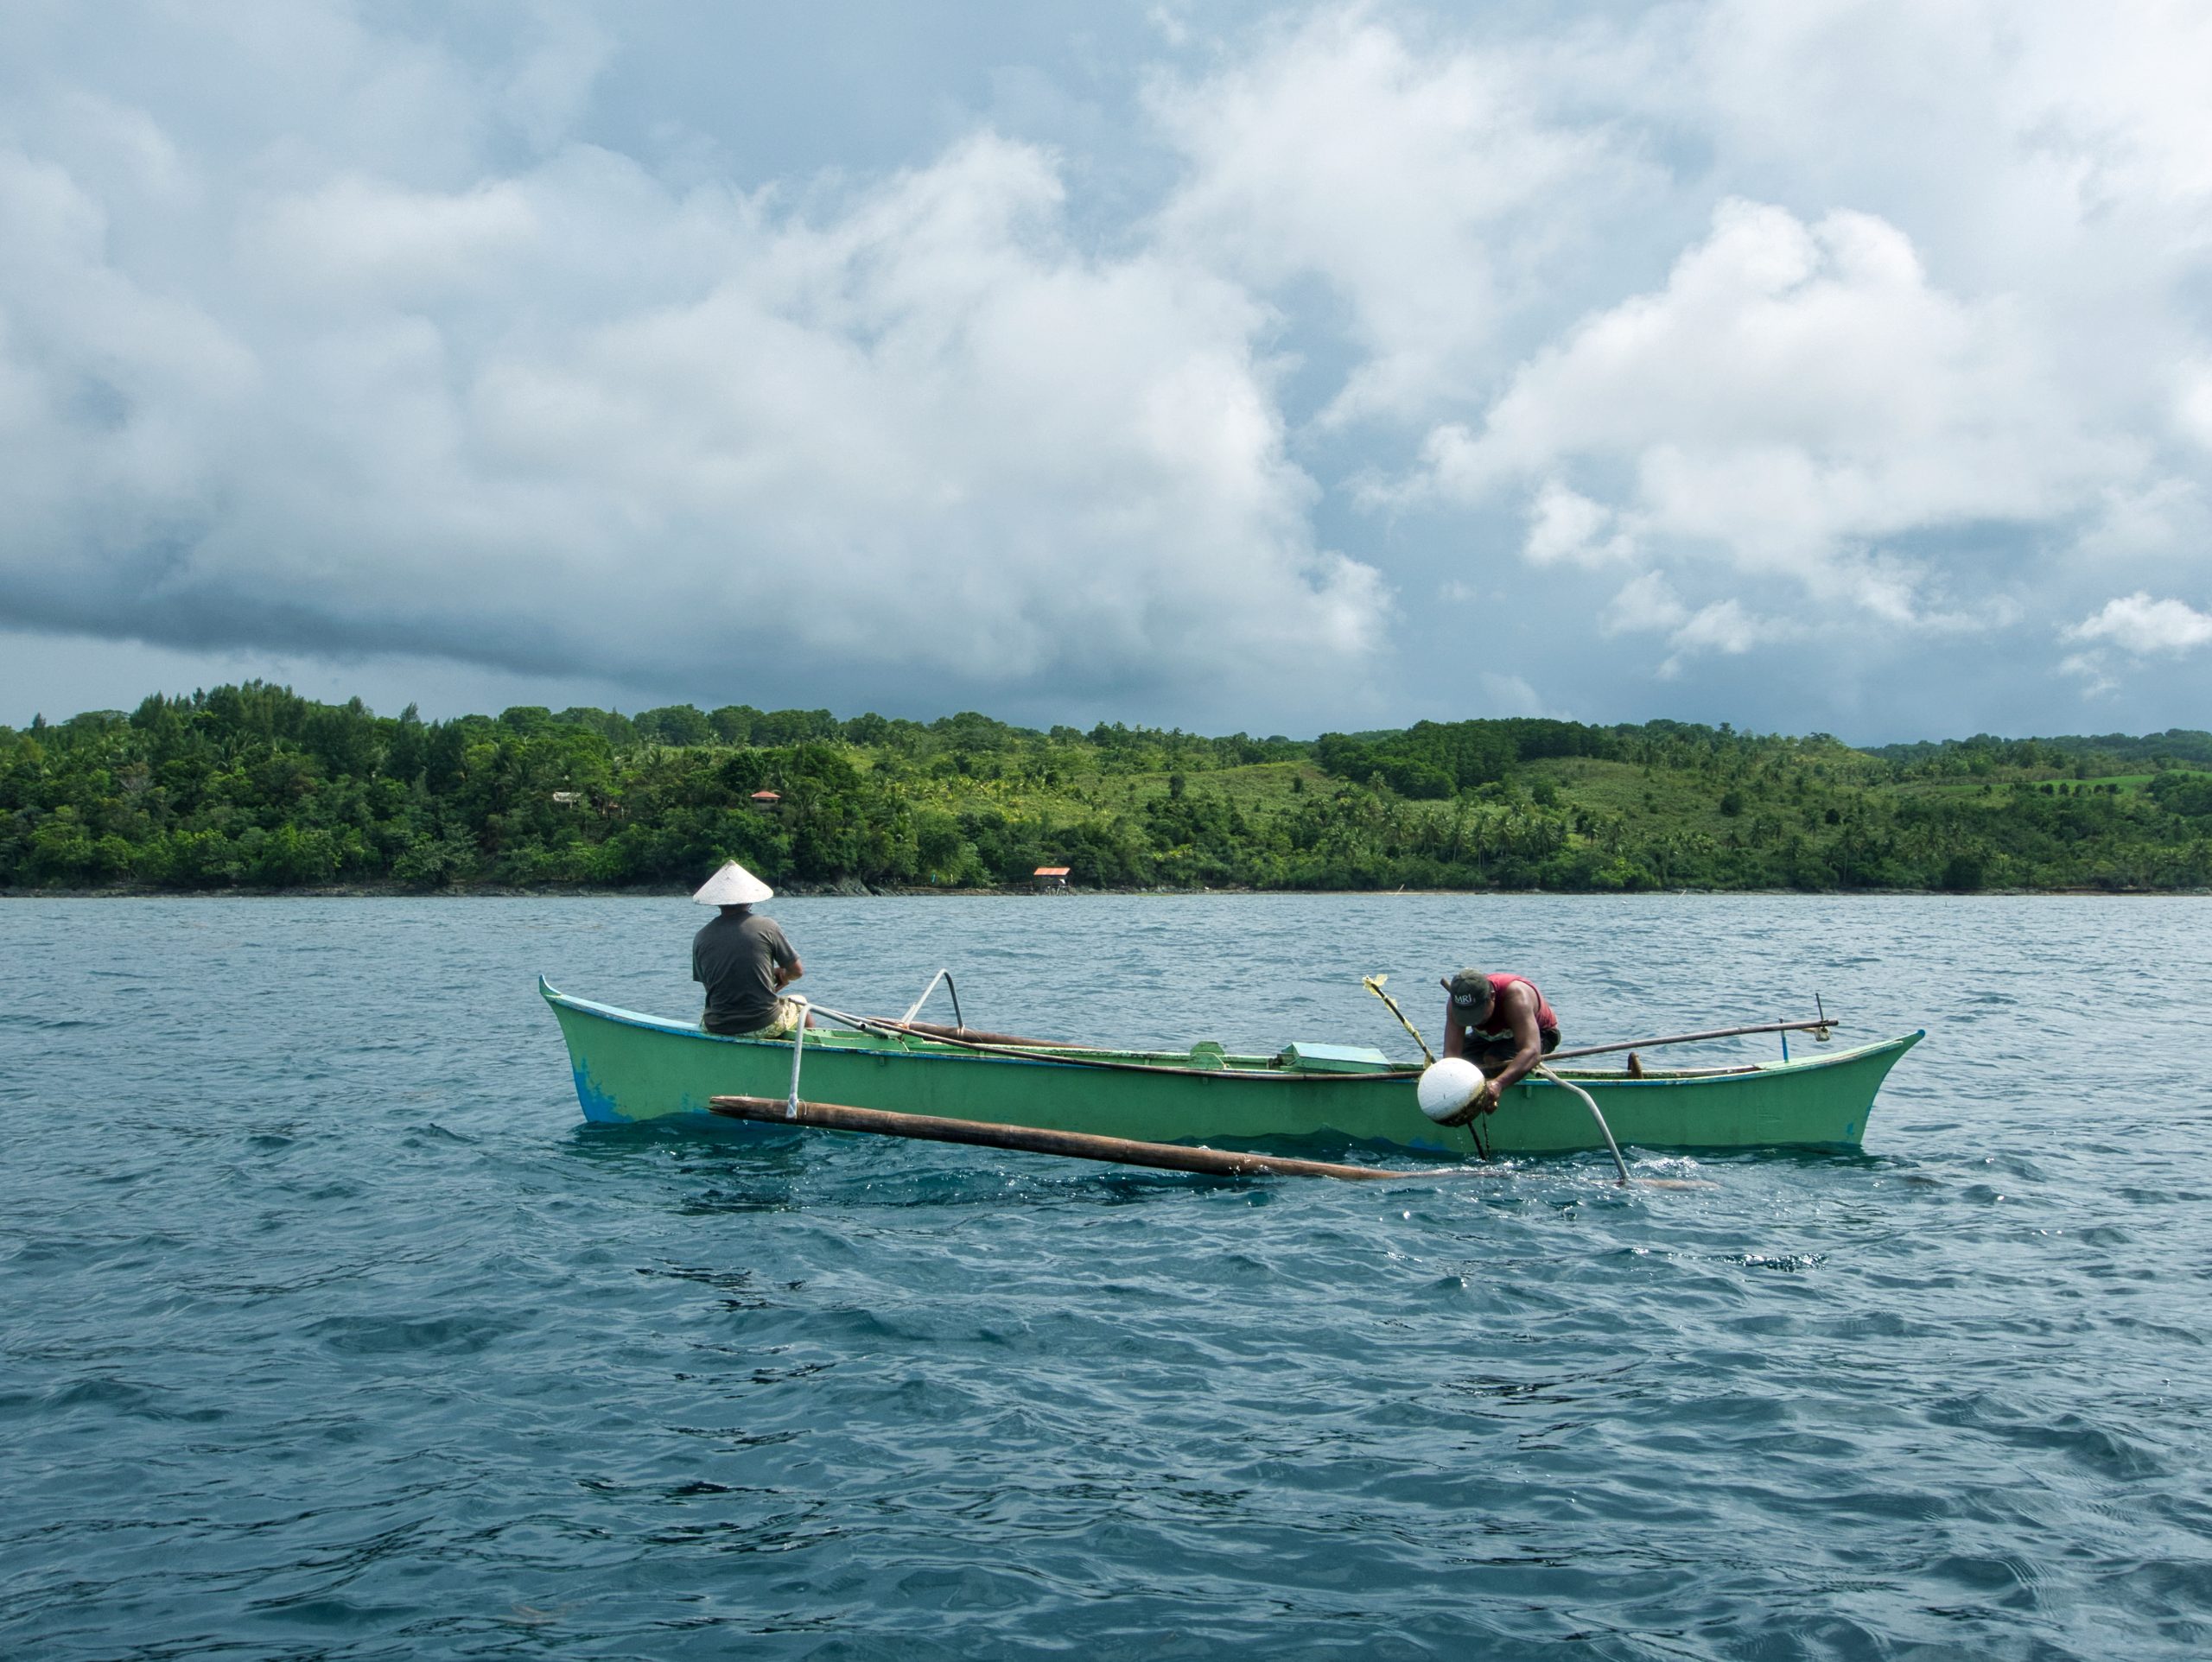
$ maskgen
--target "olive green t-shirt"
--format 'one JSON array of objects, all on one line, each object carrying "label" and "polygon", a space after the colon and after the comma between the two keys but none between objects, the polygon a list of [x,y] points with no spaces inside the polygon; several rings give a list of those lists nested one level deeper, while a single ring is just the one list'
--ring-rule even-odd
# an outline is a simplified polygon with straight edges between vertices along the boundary
[{"label": "olive green t-shirt", "polygon": [[748,912],[721,915],[701,929],[694,938],[693,977],[705,987],[705,1006],[701,1023],[709,1031],[744,1034],[768,1024],[773,1015],[779,996],[773,969],[798,963],[798,956],[779,925],[770,917]]}]

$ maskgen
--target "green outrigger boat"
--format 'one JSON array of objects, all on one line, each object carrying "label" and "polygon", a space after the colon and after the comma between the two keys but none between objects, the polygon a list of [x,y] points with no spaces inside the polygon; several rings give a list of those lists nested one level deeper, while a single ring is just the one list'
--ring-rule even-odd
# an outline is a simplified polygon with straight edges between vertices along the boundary
[{"label": "green outrigger boat", "polygon": [[[827,1016],[842,1024],[810,1029],[797,1059],[791,1042],[710,1036],[696,1024],[622,1010],[562,993],[540,979],[540,991],[560,1022],[584,1117],[595,1123],[687,1122],[734,1126],[709,1107],[713,1096],[804,1097],[825,1103],[1153,1142],[1242,1145],[1282,1140],[1370,1145],[1465,1157],[1479,1151],[1469,1129],[1440,1127],[1421,1113],[1415,1093],[1421,1068],[1363,1047],[1297,1044],[1273,1056],[1232,1055],[1209,1043],[1185,1051],[1128,1051],[1011,1038],[897,1020]],[[1625,1072],[1554,1068],[1599,1103],[1619,1142],[1653,1149],[1856,1148],[1861,1145],[1873,1098],[1892,1065],[1925,1034],[1920,1031],[1864,1046],[1739,1065]],[[1570,1090],[1534,1076],[1512,1088],[1481,1126],[1488,1151],[1503,1155],[1563,1153],[1605,1147],[1591,1113]]]}]

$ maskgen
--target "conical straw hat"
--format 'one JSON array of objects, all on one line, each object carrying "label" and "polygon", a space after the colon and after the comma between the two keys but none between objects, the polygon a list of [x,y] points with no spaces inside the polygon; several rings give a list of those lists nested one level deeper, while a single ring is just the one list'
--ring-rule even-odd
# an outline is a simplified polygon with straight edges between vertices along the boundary
[{"label": "conical straw hat", "polygon": [[715,906],[756,904],[772,898],[774,891],[734,860],[726,863],[694,893],[693,899],[698,904]]}]

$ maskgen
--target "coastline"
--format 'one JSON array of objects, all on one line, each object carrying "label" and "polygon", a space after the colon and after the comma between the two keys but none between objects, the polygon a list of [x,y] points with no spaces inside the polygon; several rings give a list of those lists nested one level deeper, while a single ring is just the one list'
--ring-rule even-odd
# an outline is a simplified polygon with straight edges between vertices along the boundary
[{"label": "coastline", "polygon": [[[777,898],[1014,898],[1041,901],[1107,897],[1198,898],[1219,896],[1382,898],[1516,897],[1633,898],[2180,898],[2212,897],[2212,888],[1989,888],[1967,891],[1921,888],[1713,888],[1647,889],[1265,888],[1236,885],[1174,887],[1163,885],[1089,886],[1044,891],[1019,885],[968,887],[870,885],[849,879],[838,884],[795,883],[777,887]],[[302,899],[516,899],[587,898],[690,899],[690,890],[679,887],[531,886],[493,885],[431,889],[391,883],[264,888],[186,889],[124,885],[88,888],[0,888],[0,904],[13,901],[183,899],[219,901]]]},{"label": "coastline", "polygon": [[0,895],[101,898],[183,893],[321,897],[659,893],[730,857],[791,877],[794,895],[1036,893],[1031,872],[1071,868],[1089,893],[2084,893],[2212,891],[2212,732],[2056,741],[1961,740],[1886,753],[1853,750],[1825,734],[1795,739],[1663,721],[1602,727],[1531,718],[1418,724],[1402,732],[1264,741],[1114,726],[1036,733],[971,714],[931,724],[731,708],[651,733],[605,712],[520,710],[424,725],[253,683],[0,736]]}]

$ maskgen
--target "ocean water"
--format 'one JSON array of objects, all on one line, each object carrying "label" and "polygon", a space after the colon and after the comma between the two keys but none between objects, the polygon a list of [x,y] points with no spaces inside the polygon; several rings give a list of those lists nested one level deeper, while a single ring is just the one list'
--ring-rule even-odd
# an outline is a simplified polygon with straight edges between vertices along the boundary
[{"label": "ocean water", "polygon": [[1602,1157],[1523,1164],[1511,1181],[1442,1187],[1208,1180],[1005,1153],[848,1139],[586,1128],[534,977],[629,1007],[689,1014],[690,905],[652,899],[7,901],[0,906],[0,1647],[4,1658],[2162,1658],[2212,1652],[2211,904],[2198,899],[1445,897],[798,899],[776,904],[823,1003],[893,1014],[949,964],[971,1023],[1127,1043],[1325,1039],[1409,1048],[1357,978],[1382,970],[1433,1031],[1440,976],[1467,961],[1534,975],[1581,1044],[1828,1010],[1854,1040],[1928,1027],[1878,1101],[1863,1157],[1630,1158],[1715,1186],[1687,1192],[1612,1187]]}]

